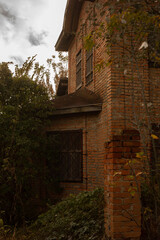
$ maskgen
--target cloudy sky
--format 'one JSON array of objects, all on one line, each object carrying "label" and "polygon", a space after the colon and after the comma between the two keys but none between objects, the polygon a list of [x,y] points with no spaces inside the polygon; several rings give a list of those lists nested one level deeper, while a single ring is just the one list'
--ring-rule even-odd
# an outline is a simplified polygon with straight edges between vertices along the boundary
[{"label": "cloudy sky", "polygon": [[5,61],[12,61],[16,63],[21,64],[30,56],[37,54],[37,61],[43,64],[45,60],[55,54],[54,50],[54,46],[57,40],[62,28],[64,12],[67,0],[7,0],[0,0],[0,62]]}]

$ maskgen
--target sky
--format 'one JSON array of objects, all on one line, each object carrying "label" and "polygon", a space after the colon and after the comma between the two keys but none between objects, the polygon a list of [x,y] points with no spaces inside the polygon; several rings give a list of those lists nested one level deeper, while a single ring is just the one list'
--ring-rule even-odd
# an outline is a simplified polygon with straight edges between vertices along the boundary
[{"label": "sky", "polygon": [[11,61],[17,64],[21,65],[28,57],[33,56],[37,54],[37,60],[40,64],[44,64],[45,60],[55,54],[54,46],[57,40],[62,29],[64,13],[67,0],[6,0],[0,0],[0,62],[5,61]]}]

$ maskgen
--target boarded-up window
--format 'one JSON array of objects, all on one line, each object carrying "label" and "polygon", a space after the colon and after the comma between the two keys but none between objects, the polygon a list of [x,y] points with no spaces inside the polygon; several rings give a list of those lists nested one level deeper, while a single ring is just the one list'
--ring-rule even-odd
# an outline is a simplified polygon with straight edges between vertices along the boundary
[{"label": "boarded-up window", "polygon": [[55,148],[55,153],[53,157],[54,158],[55,156],[58,160],[59,176],[60,181],[77,182],[81,182],[82,180],[82,130],[74,130],[72,131],[62,131],[50,132],[50,136],[51,134],[54,138],[55,142],[54,150]]},{"label": "boarded-up window", "polygon": [[81,86],[82,82],[81,75],[81,52],[80,50],[76,57],[76,87],[77,87]]},{"label": "boarded-up window", "polygon": [[92,49],[88,51],[86,51],[86,84],[87,84],[91,81],[93,80],[93,49]]}]

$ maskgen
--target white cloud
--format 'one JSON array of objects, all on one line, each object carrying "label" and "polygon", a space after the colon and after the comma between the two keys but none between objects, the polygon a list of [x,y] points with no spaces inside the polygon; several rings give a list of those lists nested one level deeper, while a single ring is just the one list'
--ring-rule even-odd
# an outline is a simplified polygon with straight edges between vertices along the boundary
[{"label": "white cloud", "polygon": [[63,21],[63,17],[66,3],[67,0],[56,1],[54,0],[0,0],[0,20],[1,24],[0,33],[0,51],[1,49],[0,61],[8,61],[13,60],[19,63],[26,59],[28,56],[32,56],[38,54],[37,58],[42,64],[46,58],[54,54],[54,46],[59,35],[61,31]]}]

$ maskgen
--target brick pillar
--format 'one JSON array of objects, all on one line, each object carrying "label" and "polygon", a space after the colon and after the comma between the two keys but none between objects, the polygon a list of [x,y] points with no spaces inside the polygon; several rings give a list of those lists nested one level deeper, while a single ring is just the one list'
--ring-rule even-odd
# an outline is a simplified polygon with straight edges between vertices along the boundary
[{"label": "brick pillar", "polygon": [[122,135],[114,136],[111,137],[109,142],[105,144],[106,154],[105,164],[104,168],[105,172],[105,199],[106,203],[105,212],[105,223],[106,233],[108,237],[113,240],[139,240],[141,233],[141,218],[140,195],[136,190],[134,194],[135,186],[139,185],[139,181],[132,177],[134,169],[136,175],[140,170],[140,166],[136,165],[136,161],[133,168],[129,165],[132,160],[136,158],[136,153],[140,152],[140,137],[138,131],[134,130],[124,130]]}]

